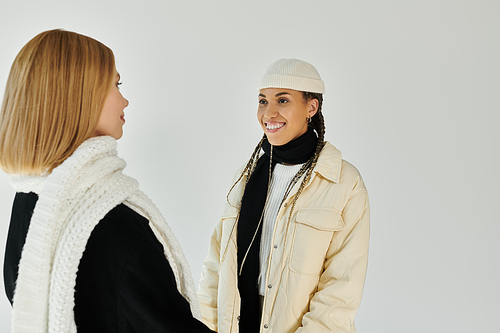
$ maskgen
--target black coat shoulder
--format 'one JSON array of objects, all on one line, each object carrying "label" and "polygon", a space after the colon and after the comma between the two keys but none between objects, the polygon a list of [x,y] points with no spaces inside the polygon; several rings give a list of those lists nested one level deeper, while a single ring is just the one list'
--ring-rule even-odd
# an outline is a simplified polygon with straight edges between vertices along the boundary
[{"label": "black coat shoulder", "polygon": [[149,226],[149,221],[125,205],[121,204],[114,208],[99,223],[93,231],[89,239],[78,269],[75,297],[75,319],[79,332],[211,332],[205,325],[193,318],[188,301],[177,291],[174,274],[164,254],[163,247],[157,239]]}]

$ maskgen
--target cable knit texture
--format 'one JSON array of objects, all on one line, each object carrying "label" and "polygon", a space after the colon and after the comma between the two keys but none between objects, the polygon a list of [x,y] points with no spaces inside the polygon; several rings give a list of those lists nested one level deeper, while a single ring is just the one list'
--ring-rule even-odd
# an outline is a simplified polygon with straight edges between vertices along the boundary
[{"label": "cable knit texture", "polygon": [[192,313],[197,318],[201,317],[196,296],[196,292],[189,267],[181,248],[168,225],[155,205],[145,194],[140,191],[136,180],[121,173],[126,165],[125,161],[117,156],[116,140],[111,137],[95,137],[87,140],[67,159],[47,176],[13,176],[10,181],[17,192],[36,192],[40,196],[34,210],[21,258],[13,305],[12,320],[12,332],[18,333],[55,332],[77,332],[74,317],[74,296],[78,266],[88,240],[93,229],[106,214],[119,204],[123,203],[149,220],[153,232],[163,246],[165,255],[174,273],[179,292],[189,301]]}]

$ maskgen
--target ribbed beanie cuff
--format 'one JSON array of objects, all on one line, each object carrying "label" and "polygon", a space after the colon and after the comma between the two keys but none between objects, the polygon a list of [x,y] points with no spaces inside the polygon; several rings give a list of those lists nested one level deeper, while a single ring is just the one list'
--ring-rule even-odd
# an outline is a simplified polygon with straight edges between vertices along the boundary
[{"label": "ribbed beanie cuff", "polygon": [[261,80],[258,87],[259,90],[267,88],[280,88],[308,92],[319,93],[323,94],[325,90],[324,83],[315,67],[308,63],[297,59],[279,59],[269,66],[264,76]]}]

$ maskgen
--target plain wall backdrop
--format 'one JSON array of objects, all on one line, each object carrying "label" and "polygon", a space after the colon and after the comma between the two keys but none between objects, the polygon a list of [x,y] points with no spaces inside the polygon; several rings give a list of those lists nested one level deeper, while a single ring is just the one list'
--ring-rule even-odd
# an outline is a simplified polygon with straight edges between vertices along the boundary
[{"label": "plain wall backdrop", "polygon": [[[269,64],[280,58],[299,58],[314,64],[326,84],[324,108],[327,139],[343,152],[343,156],[361,171],[369,191],[371,206],[371,239],[369,265],[364,296],[355,322],[359,333],[494,332],[500,327],[499,246],[500,225],[499,208],[500,40],[500,2],[491,0],[272,1],[68,1],[0,1],[0,92],[2,97],[9,70],[17,53],[27,41],[44,30],[62,28],[91,36],[109,46],[115,53],[124,96],[129,100],[123,137],[118,144],[119,154],[129,163],[124,172],[139,180],[142,189],[158,205],[182,245],[197,283],[210,236],[217,222],[235,170],[247,160],[262,134],[256,119],[258,82]],[[0,172],[0,254],[2,258],[14,193],[5,174]],[[0,332],[9,331],[11,307],[4,295],[0,295]]]}]

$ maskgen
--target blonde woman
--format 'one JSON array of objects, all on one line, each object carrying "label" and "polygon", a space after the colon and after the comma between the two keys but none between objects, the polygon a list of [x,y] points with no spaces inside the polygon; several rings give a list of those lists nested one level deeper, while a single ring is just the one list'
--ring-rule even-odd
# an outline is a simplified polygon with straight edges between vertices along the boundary
[{"label": "blonde woman", "polygon": [[200,285],[199,298],[204,322],[211,328],[220,332],[283,333],[355,332],[354,317],[360,304],[367,264],[369,232],[369,208],[367,191],[358,170],[343,159],[340,151],[324,140],[325,127],[322,109],[324,84],[317,70],[309,63],[295,59],[280,59],[270,66],[259,84],[257,119],[264,134],[244,168],[236,173],[234,185],[230,189],[222,217],[211,238],[209,253],[204,263]]},{"label": "blonde woman", "polygon": [[7,83],[0,116],[0,167],[12,176],[12,183],[16,191],[9,231],[4,266],[4,277],[7,296],[13,305],[12,332],[211,332],[201,322],[195,291],[187,262],[172,232],[155,206],[138,188],[138,182],[122,173],[126,163],[117,156],[116,141],[122,136],[125,119],[124,110],[129,104],[119,90],[120,76],[116,70],[113,52],[103,44],[89,37],[63,30],[54,30],[41,33],[28,42],[14,60]]}]

